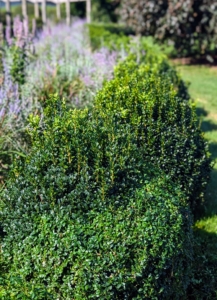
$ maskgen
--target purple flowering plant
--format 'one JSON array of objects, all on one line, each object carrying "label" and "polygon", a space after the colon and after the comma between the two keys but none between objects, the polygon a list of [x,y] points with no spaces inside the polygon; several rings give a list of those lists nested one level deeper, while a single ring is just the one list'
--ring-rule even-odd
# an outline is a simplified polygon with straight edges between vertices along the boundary
[{"label": "purple flowering plant", "polygon": [[0,184],[3,179],[5,173],[12,160],[13,154],[25,155],[28,148],[28,142],[26,138],[25,130],[27,125],[27,119],[30,112],[34,111],[35,106],[32,102],[31,99],[22,95],[21,88],[25,81],[25,72],[27,64],[27,52],[29,52],[32,38],[28,31],[28,20],[20,21],[19,17],[14,19],[13,36],[11,34],[10,26],[6,26],[6,39],[3,45],[0,60],[1,60],[0,79]]},{"label": "purple flowering plant", "polygon": [[6,43],[5,47],[7,62],[8,66],[10,70],[10,73],[14,82],[18,82],[19,86],[25,83],[26,67],[30,60],[32,52],[32,48],[33,44],[32,42],[33,36],[29,32],[28,23],[28,19],[20,20],[19,16],[14,18],[13,27],[13,36],[10,35],[11,31],[9,26],[6,27]]},{"label": "purple flowering plant", "polygon": [[9,70],[5,62],[3,60],[3,73],[0,78],[0,183],[3,178],[5,172],[8,166],[11,162],[13,155],[16,153],[23,155],[27,146],[25,141],[24,143],[24,128],[25,122],[28,112],[28,102],[22,101],[19,91],[19,87],[18,83],[13,81],[10,74]]},{"label": "purple flowering plant", "polygon": [[[28,142],[25,136],[25,130],[28,123],[27,120],[30,113],[39,114],[43,114],[43,107],[49,95],[55,93],[64,98],[71,107],[82,107],[91,105],[95,95],[102,86],[104,81],[112,79],[114,67],[119,59],[118,54],[114,51],[110,51],[104,47],[96,51],[92,51],[90,44],[87,30],[83,21],[77,20],[70,26],[63,24],[53,26],[49,26],[39,33],[33,38],[28,29],[28,23],[25,19],[22,23],[18,17],[14,19],[13,32],[12,37],[9,28],[6,33],[6,39],[2,61],[3,67],[0,76],[0,176],[2,176],[3,169],[2,165],[10,164],[13,153],[19,153],[24,156],[28,149]],[[34,48],[35,53],[33,59],[29,59]]]},{"label": "purple flowering plant", "polygon": [[88,32],[83,21],[77,20],[70,26],[61,24],[49,27],[42,31],[34,41],[34,45],[37,57],[37,59],[27,66],[26,70],[28,79],[23,87],[23,92],[26,93],[31,90],[31,96],[33,97],[43,105],[49,95],[56,93],[65,99],[68,104],[73,107],[90,106],[96,93],[101,88],[104,81],[112,79],[113,73],[113,69],[117,62],[118,56],[116,52],[112,52],[105,48],[101,49],[94,53],[89,44]]}]

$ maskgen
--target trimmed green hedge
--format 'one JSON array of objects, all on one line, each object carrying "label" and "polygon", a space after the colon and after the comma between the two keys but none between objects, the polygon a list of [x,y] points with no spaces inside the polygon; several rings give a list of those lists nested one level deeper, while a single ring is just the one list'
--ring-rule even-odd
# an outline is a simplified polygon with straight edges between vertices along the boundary
[{"label": "trimmed green hedge", "polygon": [[76,212],[70,212],[57,205],[50,213],[32,214],[22,218],[23,227],[32,227],[31,233],[22,235],[22,243],[6,238],[6,242],[9,247],[4,250],[13,257],[13,263],[10,270],[11,274],[6,281],[8,285],[6,295],[35,295],[36,299],[45,299],[38,296],[46,292],[55,298],[64,299],[181,299],[185,296],[191,273],[191,247],[190,242],[192,238],[189,220],[190,214],[188,209],[184,206],[180,206],[181,193],[173,186],[168,187],[169,182],[157,177],[155,182],[147,184],[144,188],[138,189],[125,206],[116,208],[112,204],[100,212],[92,210],[85,214],[80,214]]},{"label": "trimmed green hedge", "polygon": [[143,57],[140,52],[131,55],[115,69],[115,79],[106,83],[96,98],[93,108],[81,110],[68,110],[64,102],[54,96],[48,100],[42,121],[39,117],[31,117],[29,133],[32,140],[32,149],[28,156],[15,162],[7,187],[3,193],[3,207],[0,217],[5,234],[2,245],[2,266],[5,272],[0,275],[0,295],[2,299],[109,299],[185,299],[191,276],[192,248],[192,220],[188,202],[195,209],[202,201],[202,194],[208,179],[210,167],[206,144],[197,124],[197,119],[192,105],[187,101],[178,77],[166,62],[163,56],[153,55],[148,51]]},{"label": "trimmed green hedge", "polygon": [[184,296],[189,282],[192,251],[190,242],[192,238],[191,224],[191,214],[186,203],[185,194],[166,176],[153,167],[151,163],[145,162],[137,145],[133,127],[124,122],[124,112],[117,110],[115,118],[96,116],[95,112],[74,110],[68,112],[58,99],[53,98],[46,109],[42,127],[38,118],[31,119],[33,144],[32,151],[23,162],[18,162],[14,169],[4,195],[5,206],[1,215],[4,230],[6,234],[3,241],[3,258],[5,266],[9,273],[2,278],[5,287],[2,295],[16,299],[31,299],[32,295],[38,299],[50,298],[75,299],[180,299]]},{"label": "trimmed green hedge", "polygon": [[179,97],[183,94],[183,89],[182,82],[177,81],[177,76],[173,77],[173,73],[166,71],[167,66],[163,60],[156,63],[147,58],[138,66],[136,62],[136,57],[132,56],[118,66],[115,72],[115,78],[104,86],[104,89],[99,93],[94,106],[96,114],[100,114],[103,118],[113,120],[119,116],[122,118],[122,122],[127,126],[131,125],[137,143],[138,151],[140,151],[144,161],[150,161],[155,166],[171,176],[172,180],[176,182],[187,195],[192,209],[197,210],[203,203],[203,194],[209,179],[211,167],[211,160],[209,157],[208,146],[199,127],[196,113],[193,105]]},{"label": "trimmed green hedge", "polygon": [[[125,55],[136,55],[136,60],[137,64],[144,63],[155,64],[159,64],[159,72],[163,75],[169,77],[174,87],[178,92],[178,96],[186,100],[190,98],[187,87],[177,72],[175,68],[170,65],[167,59],[167,51],[163,47],[158,45],[154,41],[151,37],[137,38],[130,36],[130,29],[120,26],[115,25],[111,26],[104,24],[94,24],[87,24],[88,31],[89,33],[91,46],[93,50],[98,49],[102,47],[106,47],[112,51],[114,50],[118,52],[125,52]],[[136,69],[138,65],[134,65],[134,69]]]}]

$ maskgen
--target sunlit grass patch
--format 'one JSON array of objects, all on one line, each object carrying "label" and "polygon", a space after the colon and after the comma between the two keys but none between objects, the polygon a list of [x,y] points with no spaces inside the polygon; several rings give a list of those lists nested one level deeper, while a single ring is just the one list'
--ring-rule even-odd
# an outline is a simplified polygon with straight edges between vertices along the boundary
[{"label": "sunlit grass patch", "polygon": [[[215,163],[214,168],[211,175],[211,179],[206,192],[207,207],[206,211],[207,215],[213,215],[217,214],[217,68],[204,66],[178,66],[177,68],[185,81],[189,82],[189,91],[191,96],[196,102],[197,108],[197,112],[200,119],[200,124],[205,136],[209,142],[209,148],[211,156]],[[209,224],[212,224],[210,223],[217,224],[217,222],[214,217],[213,219],[206,220],[202,221]],[[214,227],[217,234],[217,227],[213,225],[213,229]]]}]

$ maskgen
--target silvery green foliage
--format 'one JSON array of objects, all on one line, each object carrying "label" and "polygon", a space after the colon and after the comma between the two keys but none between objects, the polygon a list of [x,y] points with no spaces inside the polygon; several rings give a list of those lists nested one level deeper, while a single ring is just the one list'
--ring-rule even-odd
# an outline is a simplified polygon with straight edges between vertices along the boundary
[{"label": "silvery green foliage", "polygon": [[38,108],[39,110],[39,105],[38,105],[32,101],[31,97],[25,97],[21,92],[21,86],[25,79],[25,69],[27,65],[28,53],[31,53],[32,41],[32,37],[29,33],[27,20],[21,21],[18,17],[14,19],[13,30],[13,36],[10,35],[8,29],[8,35],[6,35],[6,40],[3,46],[1,60],[2,67],[0,73],[0,126],[1,136],[4,136],[4,144],[10,137],[13,141],[13,144],[20,144],[20,141],[16,134],[16,133],[24,130],[28,115]]},{"label": "silvery green foliage", "polygon": [[30,61],[30,55],[32,51],[32,37],[29,33],[27,20],[21,21],[17,16],[13,23],[13,34],[12,36],[11,26],[8,24],[5,31],[5,39],[2,43],[0,61],[0,139],[0,183],[4,178],[7,170],[12,161],[14,154],[25,155],[29,146],[28,143],[25,132],[27,124],[27,119],[29,114],[40,110],[40,106],[32,101],[33,99],[21,93],[21,87],[25,80],[25,70],[27,65]]},{"label": "silvery green foliage", "polygon": [[97,91],[101,88],[104,81],[112,78],[114,65],[117,63],[117,54],[104,48],[94,52],[90,48],[88,35],[83,21],[78,20],[74,22],[70,27],[64,24],[61,24],[50,28],[46,28],[38,37],[34,42],[37,58],[33,63],[28,66],[27,71],[27,75],[28,79],[22,90],[25,95],[30,95],[36,99],[44,101],[50,93],[57,93],[61,96],[65,97],[67,102],[74,106],[81,106],[90,105]]},{"label": "silvery green foliage", "polygon": [[3,71],[0,77],[0,182],[4,177],[11,162],[14,154],[25,155],[28,149],[28,142],[25,136],[25,132],[27,125],[27,119],[29,114],[40,110],[40,106],[33,102],[31,98],[24,97],[19,91],[19,84],[16,82],[14,82],[9,69],[5,61],[3,61]]},{"label": "silvery green foliage", "polygon": [[30,113],[43,115],[42,110],[43,103],[50,94],[54,93],[66,98],[67,103],[71,106],[79,107],[83,106],[90,105],[97,91],[101,88],[104,81],[112,78],[114,66],[117,60],[117,54],[104,48],[98,50],[93,52],[89,45],[88,35],[86,31],[84,22],[80,21],[74,22],[71,26],[63,25],[48,27],[43,31],[33,40],[31,36],[28,32],[28,24],[16,18],[14,21],[14,37],[8,33],[4,48],[4,66],[0,84],[0,130],[1,134],[0,147],[0,161],[6,162],[10,165],[9,153],[19,152],[20,153],[26,152],[28,144],[22,137],[27,125],[27,120]]}]

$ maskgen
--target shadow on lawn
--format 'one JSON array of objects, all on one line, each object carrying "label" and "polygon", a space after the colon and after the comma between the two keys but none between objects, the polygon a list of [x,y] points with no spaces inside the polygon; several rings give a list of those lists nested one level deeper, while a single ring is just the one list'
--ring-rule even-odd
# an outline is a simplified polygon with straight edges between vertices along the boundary
[{"label": "shadow on lawn", "polygon": [[209,115],[209,112],[203,108],[201,107],[197,107],[196,109],[196,113],[198,117],[199,121],[199,123],[200,127],[203,132],[208,132],[212,131],[217,130],[217,123],[216,123],[211,120],[205,120],[203,119]]},{"label": "shadow on lawn", "polygon": [[205,120],[203,119],[209,115],[209,112],[205,110],[205,109],[201,107],[197,107],[196,109],[196,113],[198,117],[199,121],[199,125],[202,131],[205,132],[209,132],[217,130],[217,123],[216,123],[211,120]]},{"label": "shadow on lawn", "polygon": [[212,216],[217,214],[217,187],[216,189],[217,181],[217,170],[215,169],[213,169],[211,173],[211,177],[206,190],[205,195],[205,210],[202,214],[207,217]]},{"label": "shadow on lawn", "polygon": [[[201,212],[203,217],[204,216],[212,216],[216,214],[217,214],[217,168],[213,168],[212,172],[211,173],[211,177],[205,193],[205,207],[206,205],[205,211]],[[217,124],[215,123],[211,120],[204,120],[204,118],[208,116],[209,113],[205,109],[201,107],[196,107],[196,112],[198,116],[201,130],[206,133],[210,132],[217,131]],[[211,158],[216,164],[217,160],[217,142],[213,141],[209,141],[209,151],[211,155]]]},{"label": "shadow on lawn", "polygon": [[188,289],[188,295],[189,295],[188,299],[195,300],[217,299],[217,234],[210,232],[208,232],[202,228],[195,228],[194,233],[194,247],[193,245],[194,253],[194,259],[192,265],[193,277],[192,275],[191,283]]},{"label": "shadow on lawn", "polygon": [[[217,214],[217,169],[215,168],[214,167],[211,173],[211,177],[205,194],[205,204],[206,208],[204,214],[204,215],[209,216]],[[200,127],[202,131],[206,133],[208,132],[217,131],[217,124],[213,122],[210,120],[204,120],[204,119],[208,114],[208,113],[204,108],[198,107],[197,110],[197,114],[200,120]],[[217,142],[211,141],[209,143],[209,151],[211,155],[211,158],[215,163],[217,159]]]},{"label": "shadow on lawn", "polygon": [[201,125],[201,127],[200,125],[202,131],[205,132],[216,131],[217,129],[217,124],[213,122],[210,120],[202,120]]},{"label": "shadow on lawn", "polygon": [[209,151],[211,155],[212,160],[216,160],[217,158],[217,143],[215,142],[210,142],[209,145]]},{"label": "shadow on lawn", "polygon": [[199,118],[201,117],[205,117],[209,114],[208,113],[205,109],[201,107],[197,107],[196,110],[197,115]]}]

